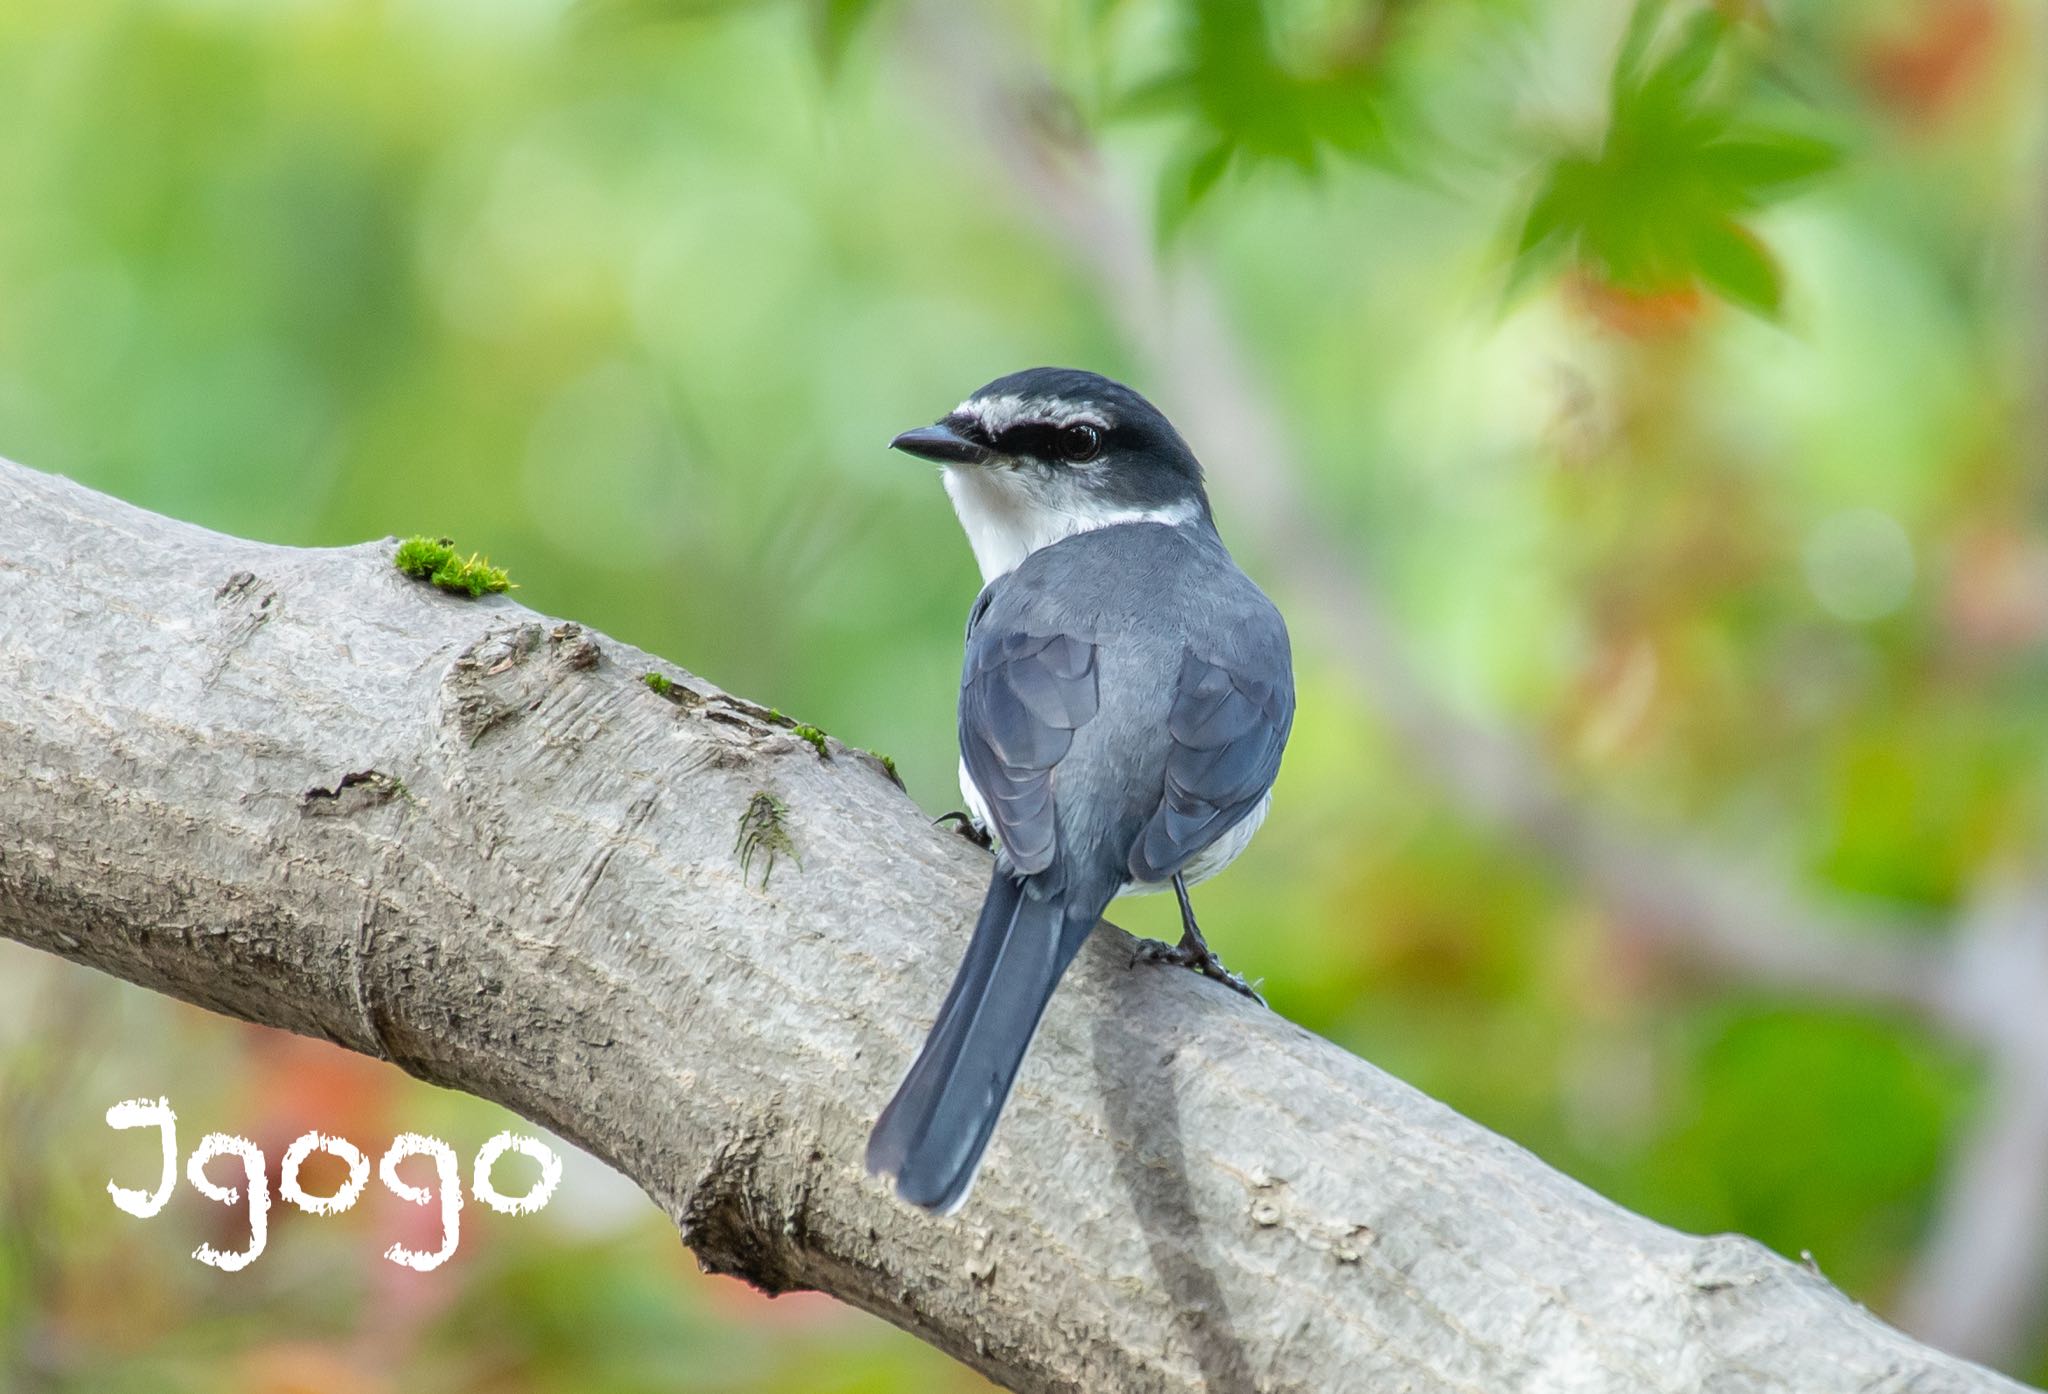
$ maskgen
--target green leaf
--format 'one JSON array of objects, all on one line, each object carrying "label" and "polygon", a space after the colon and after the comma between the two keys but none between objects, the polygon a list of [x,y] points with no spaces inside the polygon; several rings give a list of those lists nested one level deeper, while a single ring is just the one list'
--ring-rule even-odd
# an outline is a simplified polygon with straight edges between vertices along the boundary
[{"label": "green leaf", "polygon": [[1557,162],[1532,203],[1517,240],[1516,255],[1525,255],[1582,225],[1586,215],[1584,192],[1587,163],[1581,159],[1570,158]]},{"label": "green leaf", "polygon": [[1169,165],[1162,175],[1156,214],[1157,233],[1162,243],[1172,240],[1184,226],[1196,206],[1215,186],[1227,169],[1236,147],[1226,140],[1201,149]]},{"label": "green leaf", "polygon": [[1105,112],[1109,120],[1140,119],[1165,115],[1178,115],[1192,102],[1193,78],[1187,70],[1174,70],[1144,81],[1111,99]]},{"label": "green leaf", "polygon": [[1188,202],[1192,206],[1211,190],[1226,170],[1233,153],[1233,147],[1225,141],[1219,143],[1198,155],[1190,164],[1186,176]]},{"label": "green leaf", "polygon": [[1768,250],[1755,235],[1732,220],[1721,220],[1702,224],[1693,230],[1692,250],[1699,278],[1724,298],[1771,320],[1779,318],[1783,289],[1781,272]]},{"label": "green leaf", "polygon": [[1694,16],[1677,46],[1643,78],[1636,98],[1647,106],[1681,108],[1692,104],[1718,51],[1727,26],[1718,10],[1708,9]]},{"label": "green leaf", "polygon": [[1532,202],[1520,230],[1510,261],[1504,295],[1512,301],[1540,274],[1554,266],[1575,241],[1584,213],[1577,205],[1578,177],[1584,169],[1584,161],[1566,159],[1554,167]]},{"label": "green leaf", "polygon": [[1781,195],[1791,186],[1832,170],[1842,162],[1842,148],[1830,142],[1791,132],[1759,128],[1749,128],[1730,132],[1703,145],[1695,158],[1703,176],[1720,186],[1737,193],[1753,205]]},{"label": "green leaf", "polygon": [[828,76],[838,74],[854,38],[879,5],[879,0],[812,0],[812,17],[814,36],[821,63]]},{"label": "green leaf", "polygon": [[1319,80],[1304,86],[1304,112],[1314,136],[1338,152],[1375,164],[1391,165],[1392,159],[1387,123],[1376,84],[1349,75]]},{"label": "green leaf", "polygon": [[572,24],[587,31],[601,31],[676,22],[700,20],[759,6],[763,0],[578,0],[570,12]]},{"label": "green leaf", "polygon": [[1778,315],[1783,294],[1781,273],[1770,253],[1738,218],[1791,193],[1797,184],[1835,167],[1842,155],[1837,146],[1801,133],[1738,119],[1733,97],[1709,91],[1709,77],[1735,25],[1720,8],[1693,3],[1680,33],[1659,33],[1672,8],[1662,0],[1639,0],[1632,13],[1614,78],[1613,105],[1605,138],[1596,155],[1557,159],[1519,228],[1509,275],[1511,293],[1564,250],[1597,279],[1620,290],[1651,295],[1702,284],[1721,297],[1768,318]]},{"label": "green leaf", "polygon": [[1627,92],[1639,86],[1648,64],[1648,53],[1658,23],[1666,9],[1665,0],[1639,0],[1632,11],[1620,47],[1611,78],[1611,101],[1618,106]]}]

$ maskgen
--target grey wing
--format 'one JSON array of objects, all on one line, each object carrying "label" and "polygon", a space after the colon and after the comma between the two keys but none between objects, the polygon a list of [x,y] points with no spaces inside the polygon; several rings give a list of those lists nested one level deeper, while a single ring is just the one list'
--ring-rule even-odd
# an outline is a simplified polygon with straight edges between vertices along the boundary
[{"label": "grey wing", "polygon": [[971,632],[959,706],[959,737],[962,757],[1008,860],[1025,875],[1042,871],[1052,864],[1057,838],[1052,782],[1052,769],[1070,750],[1074,732],[1096,715],[1098,704],[1096,646],[1065,633],[1041,634],[980,624]]},{"label": "grey wing", "polygon": [[1185,649],[1166,726],[1170,740],[1161,801],[1132,847],[1128,867],[1134,879],[1153,883],[1167,880],[1256,806],[1274,781],[1291,723],[1294,702],[1291,671],[1283,642],[1275,663],[1212,661]]}]

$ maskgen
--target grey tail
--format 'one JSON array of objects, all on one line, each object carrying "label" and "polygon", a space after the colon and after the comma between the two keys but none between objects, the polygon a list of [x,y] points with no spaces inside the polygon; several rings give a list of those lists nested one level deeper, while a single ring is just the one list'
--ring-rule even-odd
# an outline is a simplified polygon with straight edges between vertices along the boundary
[{"label": "grey tail", "polygon": [[1108,903],[1076,905],[1086,918],[1068,914],[1060,898],[1037,899],[1000,868],[993,877],[965,957],[923,1047],[871,1134],[865,1161],[871,1174],[893,1174],[900,1197],[926,1209],[948,1214],[963,1202],[1043,1011],[1063,973]]}]

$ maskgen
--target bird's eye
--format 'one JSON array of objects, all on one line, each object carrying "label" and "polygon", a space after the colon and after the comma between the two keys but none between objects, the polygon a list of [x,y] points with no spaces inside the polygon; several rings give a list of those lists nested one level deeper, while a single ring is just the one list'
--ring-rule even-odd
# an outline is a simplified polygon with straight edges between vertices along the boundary
[{"label": "bird's eye", "polygon": [[1059,438],[1060,450],[1064,459],[1076,463],[1085,462],[1094,458],[1099,454],[1102,446],[1101,432],[1095,426],[1083,423],[1076,423],[1062,428]]}]

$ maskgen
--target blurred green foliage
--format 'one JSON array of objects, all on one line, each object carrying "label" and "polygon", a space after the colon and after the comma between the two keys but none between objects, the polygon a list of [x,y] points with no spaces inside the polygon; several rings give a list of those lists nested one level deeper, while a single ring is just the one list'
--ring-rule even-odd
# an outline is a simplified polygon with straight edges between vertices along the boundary
[{"label": "blurred green foliage", "polygon": [[1157,115],[1183,119],[1193,129],[1177,158],[1167,164],[1160,178],[1158,205],[1160,231],[1172,235],[1230,167],[1285,163],[1313,175],[1332,154],[1383,165],[1392,163],[1380,56],[1402,6],[1359,5],[1316,17],[1309,27],[1341,26],[1295,44],[1302,61],[1286,63],[1277,45],[1290,35],[1276,32],[1266,8],[1233,0],[1189,0],[1180,19],[1181,38],[1165,71],[1135,86],[1116,101],[1111,111],[1125,117]]},{"label": "blurred green foliage", "polygon": [[[1164,255],[1212,268],[1256,376],[1284,405],[1325,520],[1344,532],[1448,704],[1528,730],[1577,782],[1649,826],[1749,850],[1818,889],[1947,913],[1985,869],[2041,846],[2048,781],[2048,546],[2041,534],[2041,17],[2015,0],[1697,5],[990,0],[986,40],[1006,67],[1052,75],[1051,127],[1098,145],[1115,181],[1159,216]],[[308,546],[443,529],[513,566],[524,603],[605,629],[858,744],[892,750],[910,790],[935,813],[955,804],[951,698],[974,569],[934,480],[883,447],[996,374],[1041,361],[1136,371],[1093,285],[1043,236],[900,4],[513,0],[80,0],[0,9],[0,453],[214,528]],[[1278,594],[1298,633],[1302,706],[1274,813],[1253,852],[1204,891],[1204,926],[1281,1010],[1463,1109],[1629,1205],[1688,1228],[1749,1231],[1884,1310],[1918,1248],[1979,1082],[1969,1051],[1885,1014],[1690,977],[1539,854],[1465,820],[1316,646],[1306,598]],[[391,1211],[282,1223],[264,1260],[233,1281],[188,1259],[212,1209],[187,1192],[147,1225],[113,1211],[101,1186],[136,1160],[100,1116],[115,1099],[168,1093],[189,1125],[287,1139],[311,1125],[372,1141],[417,1128],[473,1148],[501,1117],[321,1047],[235,1027],[0,946],[0,1352],[51,1389],[700,1390],[976,1388],[940,1356],[823,1300],[764,1300],[694,1272],[664,1219],[584,1166],[538,1218],[478,1220],[451,1268],[417,1281],[382,1261]],[[1170,936],[1170,906],[1147,902],[1118,918]]]},{"label": "blurred green foliage", "polygon": [[1790,130],[1749,123],[1706,90],[1715,62],[1735,25],[1715,9],[1697,12],[1667,56],[1651,56],[1655,21],[1668,7],[1641,2],[1621,47],[1600,154],[1567,157],[1554,164],[1520,234],[1523,276],[1565,251],[1609,285],[1637,294],[1656,294],[1703,284],[1736,304],[1773,316],[1784,293],[1778,268],[1755,234],[1737,220],[1834,166],[1838,152],[1827,142]]}]

